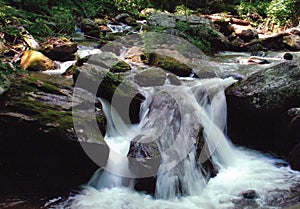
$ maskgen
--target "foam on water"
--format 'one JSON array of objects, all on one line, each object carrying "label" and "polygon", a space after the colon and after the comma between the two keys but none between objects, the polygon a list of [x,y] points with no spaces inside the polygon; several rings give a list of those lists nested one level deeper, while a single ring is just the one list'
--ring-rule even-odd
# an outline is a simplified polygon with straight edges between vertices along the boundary
[{"label": "foam on water", "polygon": [[[87,187],[79,194],[72,197],[58,208],[84,209],[88,208],[129,209],[164,209],[168,208],[185,209],[200,209],[245,208],[240,201],[243,201],[242,193],[251,190],[256,191],[257,197],[248,208],[271,208],[275,201],[279,204],[289,197],[289,189],[300,183],[300,176],[298,172],[293,171],[288,167],[276,166],[280,161],[257,152],[234,147],[224,134],[226,130],[226,99],[224,93],[224,89],[233,83],[233,79],[224,79],[215,78],[211,79],[190,81],[179,87],[166,85],[161,87],[143,89],[146,100],[142,105],[140,116],[142,122],[136,127],[126,125],[115,111],[104,100],[102,102],[108,122],[107,134],[105,138],[111,149],[111,151],[105,172],[100,170],[95,173]],[[157,143],[161,153],[161,164],[158,172],[155,197],[133,191],[133,182],[124,184],[123,178],[132,175],[128,167],[127,155],[130,141],[140,133],[146,133],[157,139]],[[193,128],[198,127],[197,124],[202,124],[205,142],[210,150],[213,163],[218,170],[217,176],[209,179],[203,173],[195,160],[206,160],[205,156],[196,157],[195,149],[191,149],[190,144],[194,144],[196,139]],[[172,152],[168,152],[169,146],[173,148]],[[180,111],[180,118],[176,112]],[[177,105],[173,105],[175,100]]]}]

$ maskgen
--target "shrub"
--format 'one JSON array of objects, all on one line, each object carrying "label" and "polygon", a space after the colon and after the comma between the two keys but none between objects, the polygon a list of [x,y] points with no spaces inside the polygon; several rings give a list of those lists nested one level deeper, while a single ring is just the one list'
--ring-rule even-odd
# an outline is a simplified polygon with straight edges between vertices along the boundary
[{"label": "shrub", "polygon": [[292,18],[295,13],[295,2],[292,0],[272,0],[268,7],[267,6],[266,12],[268,19],[270,19],[272,23],[277,24],[275,25],[283,26],[292,22]]}]

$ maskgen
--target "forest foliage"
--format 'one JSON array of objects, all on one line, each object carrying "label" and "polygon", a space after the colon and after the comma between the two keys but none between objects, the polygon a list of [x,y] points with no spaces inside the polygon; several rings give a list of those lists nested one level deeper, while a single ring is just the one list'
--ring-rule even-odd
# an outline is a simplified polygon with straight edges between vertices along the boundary
[{"label": "forest foliage", "polygon": [[255,0],[205,0],[201,1],[193,0],[127,0],[79,0],[75,1],[71,0],[0,0],[0,32],[13,36],[18,35],[18,26],[22,25],[32,34],[37,37],[55,36],[57,35],[74,33],[76,22],[81,18],[92,18],[108,16],[113,16],[123,12],[129,13],[133,17],[138,18],[141,10],[150,7],[161,10],[166,10],[180,14],[188,14],[199,13],[206,14],[219,12],[223,12],[232,14],[236,14],[243,18],[248,19],[257,24],[268,24],[274,26],[282,27],[287,25],[289,26],[297,24],[299,20],[299,10],[295,9],[300,7],[300,0],[265,0],[261,1]]}]

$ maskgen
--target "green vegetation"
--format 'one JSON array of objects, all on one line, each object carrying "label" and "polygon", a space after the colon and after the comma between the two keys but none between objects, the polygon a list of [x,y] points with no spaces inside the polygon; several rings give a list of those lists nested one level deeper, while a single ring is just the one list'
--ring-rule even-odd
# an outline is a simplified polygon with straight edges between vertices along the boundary
[{"label": "green vegetation", "polygon": [[206,34],[209,34],[213,36],[215,35],[213,30],[209,31],[205,31],[207,30],[207,27],[200,27],[202,26],[195,27],[191,27],[190,24],[187,23],[182,21],[178,21],[176,24],[176,28],[180,31],[184,33],[187,37],[189,41],[190,42],[199,48],[204,52],[206,53],[210,53],[211,46],[210,42],[205,38]]},{"label": "green vegetation", "polygon": [[295,8],[299,8],[299,1],[295,0],[278,0],[250,1],[240,0],[239,4],[236,7],[238,13],[240,17],[245,18],[257,24],[265,25],[268,28],[272,30],[277,27],[281,27],[289,25],[297,24],[297,16],[299,16],[299,11]]},{"label": "green vegetation", "polygon": [[121,0],[80,0],[76,1],[70,0],[61,1],[55,0],[0,0],[0,32],[13,36],[19,36],[18,26],[24,26],[30,33],[36,37],[54,36],[73,33],[75,28],[76,22],[80,19],[88,18],[92,19],[105,16],[113,16],[125,12],[136,18],[140,16],[139,12],[143,9],[149,7],[153,7],[157,9],[166,10],[183,15],[188,15],[196,13],[205,13],[226,12],[234,14],[238,13],[241,17],[251,19],[259,23],[269,24],[281,26],[288,24],[296,23],[298,15],[296,9],[299,5],[299,0],[265,0],[261,1],[255,0],[236,0],[230,1],[226,0],[200,1],[193,0],[177,1],[173,0],[169,1],[165,0],[129,0],[125,1]]}]

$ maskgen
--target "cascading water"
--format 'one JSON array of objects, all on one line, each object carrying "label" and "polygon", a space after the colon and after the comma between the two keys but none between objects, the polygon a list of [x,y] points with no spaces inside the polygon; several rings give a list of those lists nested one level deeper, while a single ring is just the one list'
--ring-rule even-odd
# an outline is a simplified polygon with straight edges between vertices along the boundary
[{"label": "cascading water", "polygon": [[[288,197],[287,191],[300,181],[299,174],[286,167],[275,167],[277,160],[252,151],[236,148],[229,142],[224,134],[226,130],[226,101],[224,93],[224,89],[233,83],[234,79],[224,79],[215,78],[213,79],[188,81],[180,86],[173,86],[168,84],[158,87],[149,87],[143,89],[146,99],[142,106],[140,116],[142,121],[135,127],[125,125],[122,120],[106,102],[102,102],[108,122],[107,134],[105,138],[111,149],[110,157],[107,164],[106,171],[97,171],[91,180],[88,187],[80,194],[71,198],[67,204],[71,204],[70,208],[101,208],[118,209],[145,208],[149,209],[160,208],[198,209],[225,208],[244,208],[241,193],[252,189],[256,194],[256,199],[248,202],[250,208],[269,208],[273,205]],[[128,182],[126,177],[135,175],[129,169],[127,156],[131,140],[141,134],[155,141],[159,149],[161,160],[157,175],[155,197],[134,191],[134,181]],[[203,168],[204,162],[211,160],[214,168],[218,170],[217,176],[210,178],[210,172],[213,168],[207,169]],[[197,146],[203,134],[204,140],[200,151]]]}]

